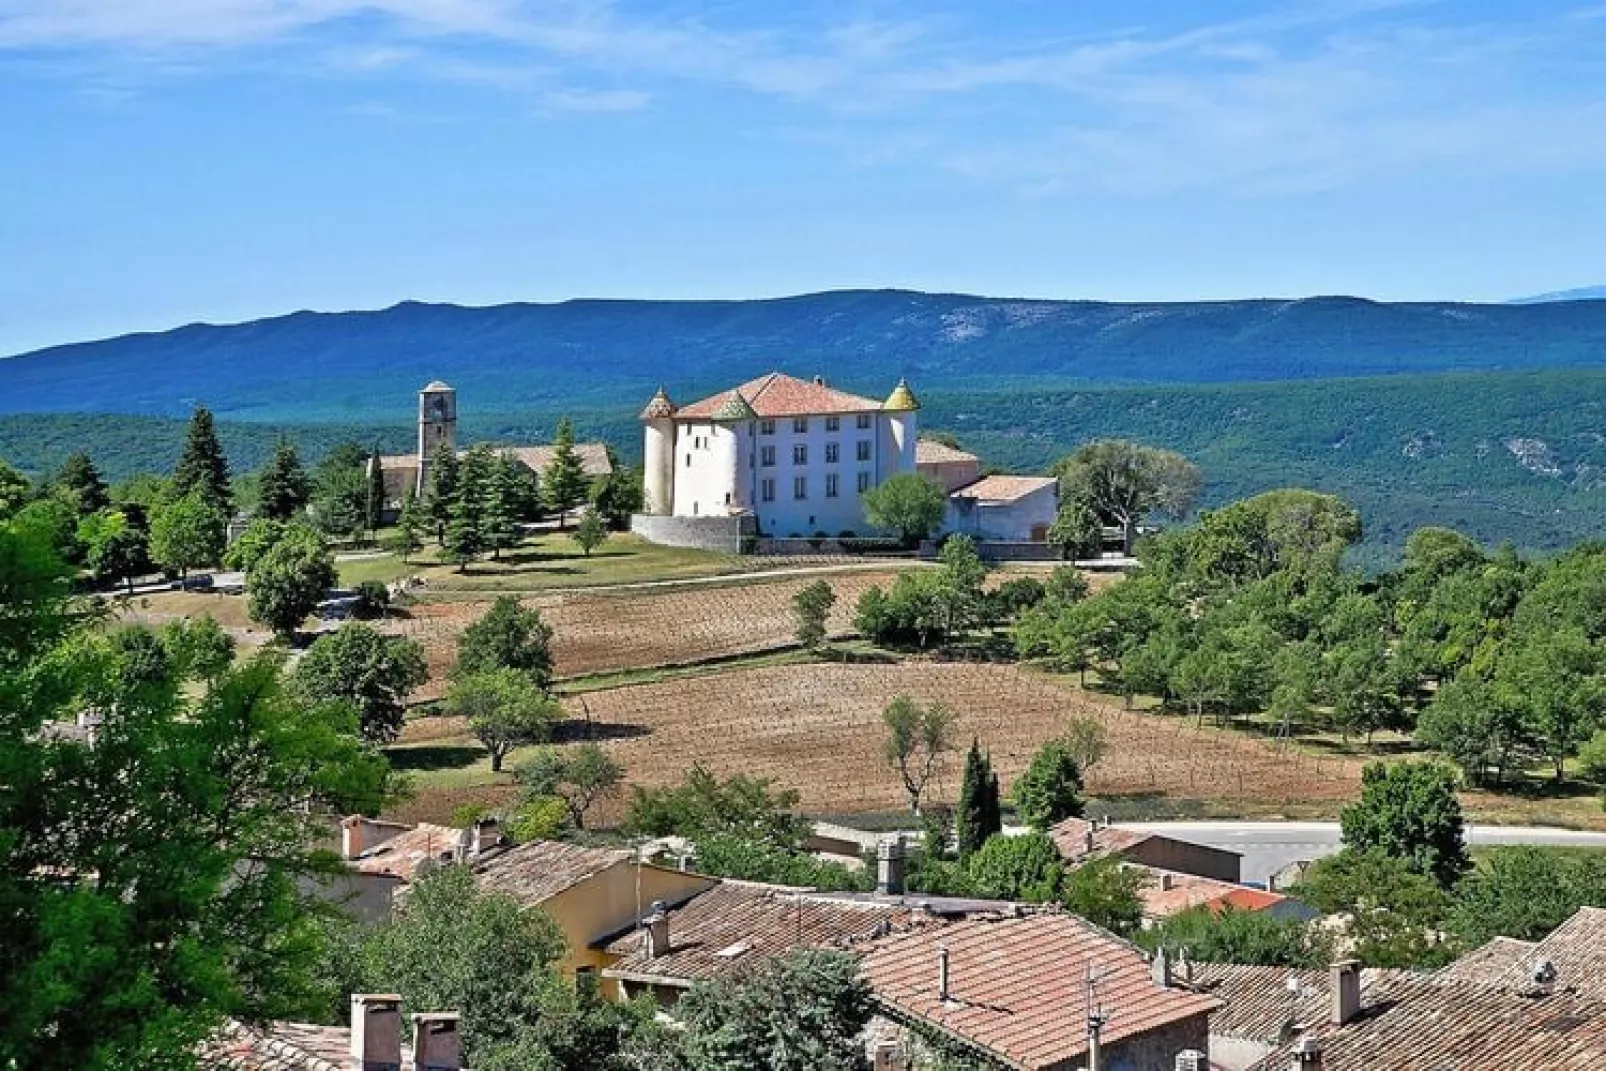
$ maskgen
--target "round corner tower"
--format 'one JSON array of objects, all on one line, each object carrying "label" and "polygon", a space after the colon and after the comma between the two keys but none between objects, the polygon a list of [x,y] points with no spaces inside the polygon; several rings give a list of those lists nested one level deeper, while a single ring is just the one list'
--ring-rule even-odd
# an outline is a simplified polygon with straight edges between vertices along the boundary
[{"label": "round corner tower", "polygon": [[887,418],[886,425],[891,437],[889,457],[892,462],[886,475],[916,471],[916,446],[918,438],[918,412],[921,404],[907,384],[906,379],[901,378],[881,407]]},{"label": "round corner tower", "polygon": [[646,513],[656,515],[671,515],[674,507],[675,406],[661,385],[640,415],[644,428],[644,478],[643,485]]}]

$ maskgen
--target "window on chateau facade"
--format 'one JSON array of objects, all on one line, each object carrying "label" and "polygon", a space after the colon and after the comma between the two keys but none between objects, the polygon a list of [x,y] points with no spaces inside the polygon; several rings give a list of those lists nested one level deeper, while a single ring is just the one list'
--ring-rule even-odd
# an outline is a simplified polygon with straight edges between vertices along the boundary
[{"label": "window on chateau facade", "polygon": [[869,489],[870,485],[870,473],[866,472],[859,472],[857,478],[857,490],[861,494]]},{"label": "window on chateau facade", "polygon": [[767,435],[771,435],[775,433],[775,421],[766,419],[760,422],[760,434]]},{"label": "window on chateau facade", "polygon": [[762,466],[771,467],[775,465],[775,446],[763,446],[760,451],[760,462]]},{"label": "window on chateau facade", "polygon": [[793,419],[793,431],[796,433],[806,433],[808,430],[808,419],[805,417],[798,417]]},{"label": "window on chateau facade", "polygon": [[775,499],[775,481],[771,478],[762,479],[760,486],[761,492],[761,500],[764,502],[773,502]]},{"label": "window on chateau facade", "polygon": [[829,464],[834,464],[838,462],[840,449],[839,444],[833,442],[825,445],[825,461]]},{"label": "window on chateau facade", "polygon": [[840,430],[840,418],[836,416],[828,416],[825,421],[825,430],[828,432],[834,432]]},{"label": "window on chateau facade", "polygon": [[860,413],[856,419],[856,425],[858,429],[863,430],[870,429],[872,422],[871,414],[865,413]]},{"label": "window on chateau facade", "polygon": [[856,445],[856,459],[862,462],[871,460],[871,442],[868,440],[859,440]]},{"label": "window on chateau facade", "polygon": [[796,465],[803,465],[807,464],[807,444],[796,444],[793,448],[793,463]]},{"label": "window on chateau facade", "polygon": [[826,475],[825,482],[825,497],[829,499],[838,498],[838,475],[834,473]]},{"label": "window on chateau facade", "polygon": [[686,456],[686,467],[691,467],[692,463],[692,456],[689,452]]},{"label": "window on chateau facade", "polygon": [[798,476],[794,478],[794,498],[800,500],[807,499],[807,478],[803,476]]}]

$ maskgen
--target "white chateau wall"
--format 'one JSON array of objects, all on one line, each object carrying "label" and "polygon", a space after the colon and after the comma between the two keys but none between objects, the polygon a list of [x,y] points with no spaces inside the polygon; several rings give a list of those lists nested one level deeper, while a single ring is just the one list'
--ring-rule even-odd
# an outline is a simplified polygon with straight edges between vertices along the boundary
[{"label": "white chateau wall", "polygon": [[1033,527],[1052,525],[1057,515],[1058,505],[1057,490],[1054,485],[1048,485],[1008,504],[974,505],[968,509],[962,508],[961,503],[967,500],[950,498],[944,526],[944,532],[966,534],[978,540],[1024,541],[1031,540]]},{"label": "white chateau wall", "polygon": [[[776,418],[768,435],[761,420],[728,424],[676,421],[673,510],[675,516],[725,515],[731,507],[747,507],[755,513],[761,531],[774,536],[809,535],[821,530],[834,537],[845,530],[867,535],[858,482],[862,472],[871,488],[891,475],[914,470],[914,414],[870,413],[870,428],[858,428],[856,413],[837,414],[838,430],[827,431],[828,415],[809,415],[805,432],[795,432],[793,418]],[[907,432],[901,445],[891,428],[892,419],[901,419]],[[859,461],[859,442],[868,443],[868,459]],[[828,497],[828,477],[836,476],[836,495]],[[805,447],[805,461],[794,462],[794,448]],[[796,479],[804,479],[804,498],[796,497]],[[837,461],[827,461],[828,447],[837,446]],[[773,450],[773,464],[765,465],[767,447]],[[771,481],[772,497],[766,498],[766,481]]]}]

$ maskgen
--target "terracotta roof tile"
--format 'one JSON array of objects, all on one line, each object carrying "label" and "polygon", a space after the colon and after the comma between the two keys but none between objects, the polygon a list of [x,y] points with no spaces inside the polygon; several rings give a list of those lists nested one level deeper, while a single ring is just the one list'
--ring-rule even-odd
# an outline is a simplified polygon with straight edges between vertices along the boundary
[{"label": "terracotta roof tile", "polygon": [[1485,944],[1463,955],[1439,971],[1442,977],[1463,981],[1495,984],[1515,966],[1532,962],[1537,944],[1501,936],[1497,936]]},{"label": "terracotta roof tile", "polygon": [[1205,906],[1218,913],[1224,910],[1259,911],[1287,902],[1290,898],[1284,895],[1216,879],[1151,867],[1140,866],[1149,876],[1149,880],[1139,893],[1145,916],[1152,919],[1166,918],[1194,907]]},{"label": "terracotta roof tile", "polygon": [[[864,970],[878,1002],[889,1015],[936,1028],[984,1050],[1013,1067],[1032,1069],[1068,1065],[1087,1050],[1086,978],[1089,967],[1096,969],[1100,1002],[1112,1015],[1101,1034],[1107,1046],[1168,1024],[1209,1013],[1221,1004],[1215,997],[1154,983],[1148,958],[1134,946],[1072,915],[1044,913],[1017,918],[975,919],[887,938],[866,954]],[[949,960],[949,999],[943,1001],[938,990],[938,948],[947,949]]]},{"label": "terracotta roof tile", "polygon": [[1021,476],[1015,475],[995,475],[984,477],[950,493],[951,498],[970,498],[987,502],[1002,502],[1015,501],[1054,486],[1058,482],[1052,477]]},{"label": "terracotta roof tile", "polygon": [[350,1066],[350,1031],[346,1028],[282,1022],[272,1023],[263,1028],[251,1027],[230,1019],[211,1041],[202,1047],[200,1065],[210,1071],[346,1071]]},{"label": "terracotta roof tile", "polygon": [[941,464],[978,462],[979,458],[974,454],[950,447],[945,444],[930,439],[918,439],[916,445],[916,464]]},{"label": "terracotta roof tile", "polygon": [[1606,1001],[1606,908],[1582,907],[1570,918],[1535,946],[1527,956],[1517,955],[1501,974],[1495,977],[1492,984],[1518,992],[1533,991],[1532,969],[1537,962],[1548,961],[1556,971],[1555,986]]},{"label": "terracotta roof tile", "polygon": [[451,861],[459,845],[463,844],[467,830],[428,823],[419,824],[364,851],[348,863],[351,868],[367,874],[396,876],[409,883],[416,879],[420,865],[428,861],[437,863]]},{"label": "terracotta roof tile", "polygon": [[634,859],[634,853],[628,850],[591,848],[551,841],[532,841],[514,846],[475,866],[474,871],[482,889],[506,894],[528,906],[537,906],[598,873]]},{"label": "terracotta roof tile", "polygon": [[[1301,1023],[1319,1021],[1330,1013],[1330,981],[1328,971],[1245,965],[1203,963],[1181,968],[1183,978],[1191,977],[1193,986],[1200,992],[1220,998],[1226,1005],[1211,1016],[1210,1034],[1274,1043],[1290,1020]],[[1385,980],[1409,972],[1368,968],[1361,971],[1362,1000],[1365,1005],[1370,991]],[[1299,983],[1298,994],[1290,993],[1288,982],[1291,977]]]},{"label": "terracotta roof tile", "polygon": [[604,972],[607,976],[654,980],[673,985],[686,985],[749,966],[796,948],[853,948],[900,928],[940,924],[932,915],[899,902],[885,903],[757,883],[725,881],[669,911],[669,952],[653,958],[645,948],[645,930],[637,927],[609,942],[606,951],[624,957]]},{"label": "terracotta roof tile", "polygon": [[[800,379],[777,372],[772,372],[734,388],[760,418],[768,418],[881,411],[881,403],[818,383]],[[727,402],[732,391],[728,389],[680,408],[674,417],[678,420],[707,420]]]},{"label": "terracotta roof tile", "polygon": [[[1047,831],[1063,858],[1074,865],[1089,857],[1113,853],[1117,854],[1157,835],[1148,832],[1104,825],[1081,818],[1066,818]],[[1088,837],[1091,832],[1092,838],[1090,851]]]}]

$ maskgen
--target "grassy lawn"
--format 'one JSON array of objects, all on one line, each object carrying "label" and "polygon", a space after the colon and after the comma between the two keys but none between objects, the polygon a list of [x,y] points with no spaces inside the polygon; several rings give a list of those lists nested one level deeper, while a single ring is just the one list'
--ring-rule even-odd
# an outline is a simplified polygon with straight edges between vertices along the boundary
[{"label": "grassy lawn", "polygon": [[337,562],[341,583],[349,587],[366,580],[392,581],[411,576],[422,577],[431,591],[484,593],[488,591],[578,587],[715,576],[752,570],[753,561],[739,556],[651,544],[631,534],[615,534],[586,558],[568,533],[553,532],[529,538],[502,555],[502,561],[481,560],[470,564],[465,572],[440,560],[438,549],[431,544],[406,563],[394,554]]}]

